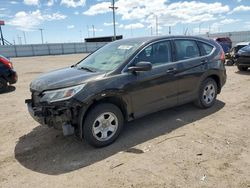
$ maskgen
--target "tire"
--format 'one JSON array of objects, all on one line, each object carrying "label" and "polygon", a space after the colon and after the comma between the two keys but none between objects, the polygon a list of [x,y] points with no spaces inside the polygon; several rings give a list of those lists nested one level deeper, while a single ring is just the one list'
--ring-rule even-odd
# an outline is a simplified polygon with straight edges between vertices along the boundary
[{"label": "tire", "polygon": [[[101,103],[90,110],[85,119],[83,126],[83,136],[86,141],[91,145],[95,147],[103,147],[108,145],[112,143],[117,139],[121,132],[123,127],[124,122],[124,118],[122,113],[121,111],[117,106],[110,103]],[[108,119],[111,118],[110,120]]]},{"label": "tire", "polygon": [[234,64],[235,63],[231,60],[227,60],[226,63],[227,66],[233,66]]},{"label": "tire", "polygon": [[247,71],[248,69],[248,67],[241,66],[237,66],[239,71]]},{"label": "tire", "polygon": [[199,96],[197,100],[195,101],[195,105],[200,108],[204,109],[209,108],[214,105],[217,96],[218,88],[217,84],[214,79],[210,78],[206,78],[202,83],[199,90]]},{"label": "tire", "polygon": [[1,78],[0,79],[0,92],[2,92],[6,91],[6,90],[8,86],[7,81],[5,79]]}]

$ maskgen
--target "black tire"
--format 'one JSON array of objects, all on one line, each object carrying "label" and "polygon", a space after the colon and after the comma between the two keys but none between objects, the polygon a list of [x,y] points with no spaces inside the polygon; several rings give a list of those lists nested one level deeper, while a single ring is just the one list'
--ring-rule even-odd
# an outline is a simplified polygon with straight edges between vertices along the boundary
[{"label": "black tire", "polygon": [[[124,118],[122,113],[120,109],[115,105],[110,103],[101,103],[90,110],[85,119],[83,126],[83,136],[86,141],[91,145],[95,147],[103,147],[108,145],[112,143],[117,139],[120,134],[123,127],[124,122]],[[116,128],[113,132],[105,130],[108,137],[107,140],[101,140],[103,135],[103,133],[99,130],[104,128],[102,127],[105,126],[110,126],[108,125],[114,126],[116,126]],[[105,123],[100,124],[100,122],[98,118],[104,117],[103,121],[108,121],[108,116],[110,113],[111,115],[114,119],[109,125],[105,124]],[[95,127],[101,132],[95,135],[94,131],[94,127]],[[117,124],[112,122],[117,121]],[[105,119],[105,114],[107,117],[107,119]],[[111,125],[112,123],[117,125]],[[107,127],[103,129],[108,129],[108,127]],[[96,126],[97,123],[97,128]]]},{"label": "black tire", "polygon": [[6,90],[8,86],[8,84],[6,80],[2,78],[0,78],[0,92],[2,92],[6,91]]},{"label": "black tire", "polygon": [[[199,96],[197,100],[195,101],[195,105],[200,108],[205,109],[205,108],[209,108],[214,105],[217,96],[218,88],[217,84],[214,79],[210,78],[206,78],[202,83],[199,90]],[[212,96],[212,89],[210,93],[210,94],[208,94],[210,97],[207,97],[206,94],[203,93],[207,91],[207,90],[210,86],[214,88],[214,93]],[[211,94],[211,96],[209,95]]]},{"label": "black tire", "polygon": [[233,66],[234,64],[233,60],[227,60],[226,63],[227,66]]},{"label": "black tire", "polygon": [[248,67],[241,66],[237,66],[239,71],[247,71],[248,69]]}]

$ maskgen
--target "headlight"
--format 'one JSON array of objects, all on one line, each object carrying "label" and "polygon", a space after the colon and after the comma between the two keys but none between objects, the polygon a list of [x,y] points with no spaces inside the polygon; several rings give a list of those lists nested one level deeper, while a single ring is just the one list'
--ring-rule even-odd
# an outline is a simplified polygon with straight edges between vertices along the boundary
[{"label": "headlight", "polygon": [[55,102],[66,100],[72,97],[80,91],[85,85],[86,84],[82,84],[80,85],[79,85],[71,87],[55,90],[47,91],[43,92],[43,96],[40,101],[42,102],[46,102],[50,103]]}]

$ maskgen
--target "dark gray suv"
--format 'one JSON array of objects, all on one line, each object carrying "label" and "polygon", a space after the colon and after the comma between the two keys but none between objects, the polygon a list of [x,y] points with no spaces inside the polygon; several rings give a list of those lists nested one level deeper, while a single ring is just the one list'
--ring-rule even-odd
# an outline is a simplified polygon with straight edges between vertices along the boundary
[{"label": "dark gray suv", "polygon": [[36,121],[43,125],[47,125],[51,127],[63,127],[63,130],[72,130],[78,136],[85,139],[89,143],[94,146],[99,147],[105,146],[112,143],[120,134],[124,123],[154,112],[186,103],[193,102],[198,106],[202,108],[209,108],[215,103],[217,94],[221,92],[222,87],[226,81],[226,71],[224,65],[224,53],[220,45],[212,40],[208,40],[196,37],[178,36],[169,36],[165,37],[152,37],[125,39],[110,43],[85,58],[73,66],[57,70],[44,74],[36,79],[31,83],[30,88],[32,95],[31,99],[26,100],[30,114]]}]

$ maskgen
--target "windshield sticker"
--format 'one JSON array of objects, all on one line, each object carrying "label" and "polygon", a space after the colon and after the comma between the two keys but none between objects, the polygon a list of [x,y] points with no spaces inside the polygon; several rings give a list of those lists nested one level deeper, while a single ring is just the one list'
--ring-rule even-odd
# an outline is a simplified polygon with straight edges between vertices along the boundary
[{"label": "windshield sticker", "polygon": [[131,50],[129,49],[133,48],[133,46],[127,45],[121,45],[117,48],[123,50]]}]

